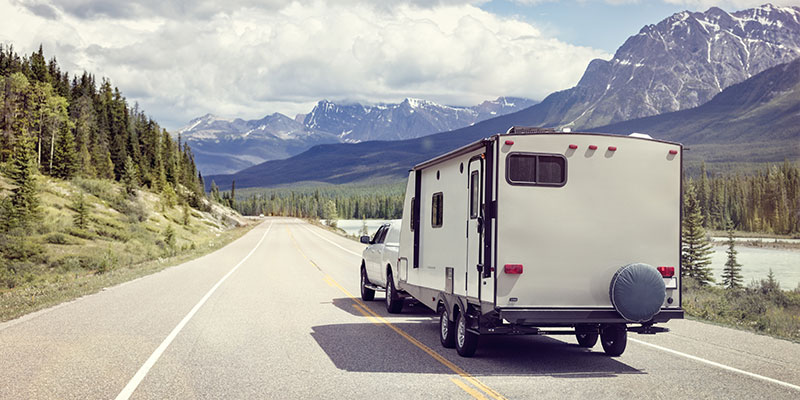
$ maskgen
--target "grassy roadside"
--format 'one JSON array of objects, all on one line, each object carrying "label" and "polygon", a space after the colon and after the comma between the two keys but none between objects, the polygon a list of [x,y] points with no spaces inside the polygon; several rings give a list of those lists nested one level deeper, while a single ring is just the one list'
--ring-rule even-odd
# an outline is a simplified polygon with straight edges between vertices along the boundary
[{"label": "grassy roadside", "polygon": [[[121,186],[111,181],[78,179],[67,181],[38,177],[41,221],[29,231],[0,235],[0,321],[5,321],[98,291],[202,256],[222,247],[245,234],[256,224],[219,205],[207,203],[199,209],[181,205],[179,199],[168,199],[148,191],[140,191],[134,196],[127,195]],[[76,201],[83,197],[88,211],[87,222],[83,228],[76,227]],[[0,177],[0,192],[9,187]]]},{"label": "grassy roadside", "polygon": [[746,287],[738,289],[727,289],[717,286],[701,286],[693,278],[683,277],[682,305],[687,315],[701,321],[754,332],[800,343],[800,290],[782,290],[776,281],[767,279],[752,283]]}]

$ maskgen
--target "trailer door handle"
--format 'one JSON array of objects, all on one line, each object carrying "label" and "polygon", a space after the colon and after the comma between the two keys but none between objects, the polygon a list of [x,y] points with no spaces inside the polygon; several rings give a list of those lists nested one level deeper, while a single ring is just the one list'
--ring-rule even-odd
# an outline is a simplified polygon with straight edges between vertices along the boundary
[{"label": "trailer door handle", "polygon": [[482,272],[483,270],[483,264],[476,264],[478,272]]}]

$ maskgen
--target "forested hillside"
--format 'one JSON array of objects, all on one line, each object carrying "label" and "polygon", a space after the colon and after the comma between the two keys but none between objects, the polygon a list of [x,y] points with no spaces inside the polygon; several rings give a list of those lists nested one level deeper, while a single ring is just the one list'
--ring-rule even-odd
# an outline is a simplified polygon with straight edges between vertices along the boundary
[{"label": "forested hillside", "polygon": [[220,247],[244,233],[248,228],[232,229],[248,224],[234,212],[208,200],[202,190],[202,178],[197,172],[190,147],[172,137],[135,105],[130,106],[120,91],[107,79],[98,80],[88,72],[73,77],[61,71],[54,57],[47,62],[41,50],[28,56],[18,56],[11,47],[0,46],[0,321],[69,299],[164,268],[175,260],[186,260]]},{"label": "forested hillside", "polygon": [[189,146],[178,142],[134,104],[130,106],[122,94],[106,77],[97,82],[95,76],[86,72],[79,76],[73,76],[61,71],[55,57],[46,60],[41,48],[29,56],[19,56],[12,48],[0,45],[0,163],[7,168],[15,152],[24,158],[32,157],[36,172],[64,179],[76,176],[120,180],[126,177],[135,180],[135,184],[162,191],[174,191],[176,185],[182,185],[199,196],[202,192],[202,179],[197,172]]}]

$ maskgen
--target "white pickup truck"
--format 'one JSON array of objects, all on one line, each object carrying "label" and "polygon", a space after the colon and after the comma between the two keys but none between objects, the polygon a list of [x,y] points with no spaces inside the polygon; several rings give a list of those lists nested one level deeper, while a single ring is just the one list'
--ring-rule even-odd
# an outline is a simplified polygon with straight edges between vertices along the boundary
[{"label": "white pickup truck", "polygon": [[396,266],[398,258],[400,236],[401,220],[392,220],[382,224],[373,236],[361,236],[360,241],[369,246],[363,251],[360,271],[361,281],[361,298],[365,301],[373,300],[376,291],[386,291],[386,306],[389,313],[401,313],[405,296],[396,290],[392,272],[397,270]]}]

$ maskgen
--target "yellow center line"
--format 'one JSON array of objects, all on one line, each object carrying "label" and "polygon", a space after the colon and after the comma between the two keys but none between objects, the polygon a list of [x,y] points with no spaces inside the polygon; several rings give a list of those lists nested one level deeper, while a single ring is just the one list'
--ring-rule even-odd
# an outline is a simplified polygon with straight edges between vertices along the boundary
[{"label": "yellow center line", "polygon": [[[505,397],[487,386],[465,371],[433,350],[387,320],[373,311],[359,299],[352,295],[347,289],[342,286],[331,277],[325,273],[324,279],[328,284],[338,289],[355,302],[356,307],[362,314],[365,312],[376,321],[385,325],[452,371],[471,384],[486,393],[492,398],[496,400],[505,400]],[[287,231],[295,247],[310,264],[316,266],[306,255],[300,248],[287,226]],[[465,388],[458,385],[463,389]]]},{"label": "yellow center line", "polygon": [[460,380],[456,378],[451,378],[451,381],[458,386],[463,390],[475,398],[481,400],[488,400],[483,394],[464,383]]}]

